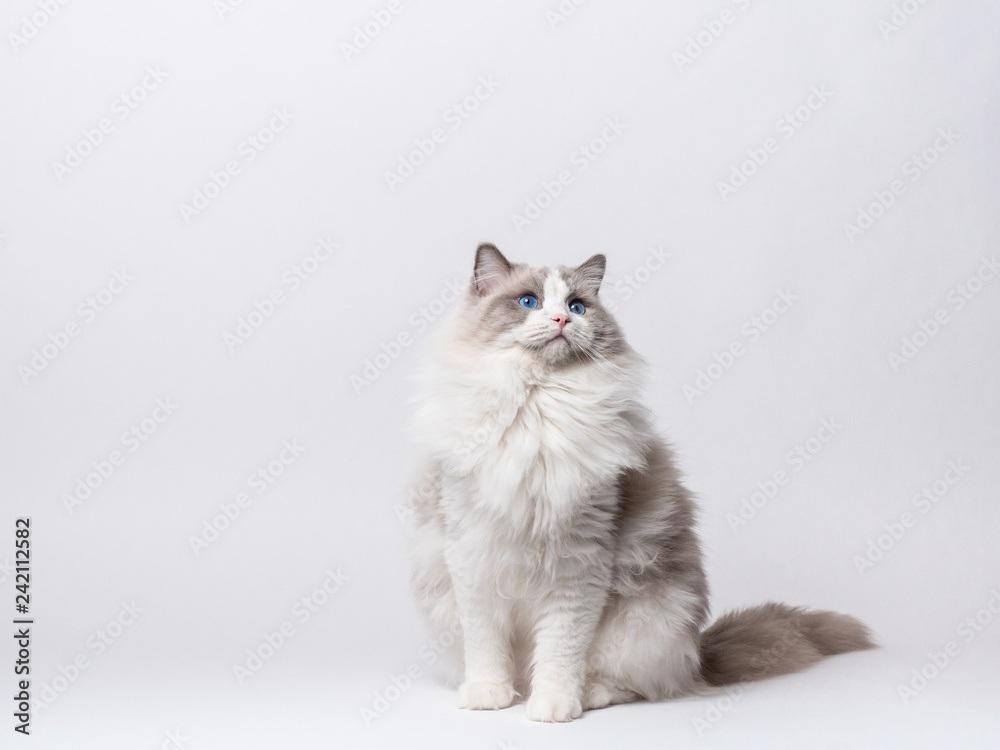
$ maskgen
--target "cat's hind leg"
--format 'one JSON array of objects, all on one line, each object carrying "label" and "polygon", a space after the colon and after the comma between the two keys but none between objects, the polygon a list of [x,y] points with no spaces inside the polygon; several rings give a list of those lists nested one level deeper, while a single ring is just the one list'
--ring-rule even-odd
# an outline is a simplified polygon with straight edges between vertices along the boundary
[{"label": "cat's hind leg", "polygon": [[588,676],[584,692],[583,707],[586,710],[603,708],[611,705],[636,701],[640,699],[639,695],[633,691],[622,688],[617,685],[608,677],[595,672]]},{"label": "cat's hind leg", "polygon": [[584,696],[589,709],[640,699],[655,700],[686,694],[696,690],[699,670],[698,631],[696,624],[698,613],[696,598],[683,590],[664,584],[631,596],[615,596],[609,601],[588,656],[588,686]]},{"label": "cat's hind leg", "polygon": [[436,518],[421,518],[411,533],[409,553],[412,559],[412,570],[411,583],[415,599],[420,609],[425,616],[431,633],[430,638],[421,646],[420,653],[428,656],[450,684],[455,685],[461,683],[464,672],[463,650],[464,644],[456,597],[451,578],[444,559],[444,532]]}]

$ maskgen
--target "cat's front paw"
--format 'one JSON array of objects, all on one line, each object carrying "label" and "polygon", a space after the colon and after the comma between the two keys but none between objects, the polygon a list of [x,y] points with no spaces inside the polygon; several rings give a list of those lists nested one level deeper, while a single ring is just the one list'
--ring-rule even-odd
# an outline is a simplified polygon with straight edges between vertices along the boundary
[{"label": "cat's front paw", "polygon": [[458,707],[463,709],[482,710],[495,710],[509,707],[512,703],[516,694],[511,683],[467,682],[459,686],[458,697]]},{"label": "cat's front paw", "polygon": [[578,696],[557,692],[536,692],[531,694],[526,706],[527,718],[532,721],[551,722],[567,722],[580,717],[583,712],[581,701]]}]

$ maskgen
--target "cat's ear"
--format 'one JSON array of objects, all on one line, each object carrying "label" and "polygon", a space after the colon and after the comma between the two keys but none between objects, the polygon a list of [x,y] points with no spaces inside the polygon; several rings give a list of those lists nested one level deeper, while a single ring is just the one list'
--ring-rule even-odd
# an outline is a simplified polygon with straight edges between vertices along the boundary
[{"label": "cat's ear", "polygon": [[496,247],[489,243],[483,243],[478,246],[475,257],[474,276],[474,282],[477,290],[481,296],[485,296],[494,291],[501,280],[511,273],[513,269],[512,265]]},{"label": "cat's ear", "polygon": [[602,254],[595,254],[574,270],[582,288],[596,295],[602,283],[606,268],[606,257]]}]

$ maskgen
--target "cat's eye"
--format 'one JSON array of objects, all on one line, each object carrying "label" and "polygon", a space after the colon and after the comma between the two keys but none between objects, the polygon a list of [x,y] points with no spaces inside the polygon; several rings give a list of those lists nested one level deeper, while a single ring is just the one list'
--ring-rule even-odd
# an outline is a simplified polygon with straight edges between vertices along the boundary
[{"label": "cat's eye", "polygon": [[569,310],[573,313],[577,315],[583,315],[585,312],[585,307],[581,301],[575,299],[569,306]]},{"label": "cat's eye", "polygon": [[534,309],[538,307],[538,301],[537,297],[531,294],[525,294],[519,298],[519,304],[523,307],[530,309]]}]

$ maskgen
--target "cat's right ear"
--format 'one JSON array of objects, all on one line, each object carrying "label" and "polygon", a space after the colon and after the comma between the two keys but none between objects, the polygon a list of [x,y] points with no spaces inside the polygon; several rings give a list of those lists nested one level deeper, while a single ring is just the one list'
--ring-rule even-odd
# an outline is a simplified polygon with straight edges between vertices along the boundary
[{"label": "cat's right ear", "polygon": [[501,279],[505,278],[514,268],[495,245],[488,243],[483,243],[478,246],[476,253],[473,279],[477,290],[480,296],[486,296],[495,290]]},{"label": "cat's right ear", "polygon": [[601,286],[606,269],[606,257],[602,254],[595,254],[577,268],[575,270],[583,288],[595,295],[597,295]]}]

